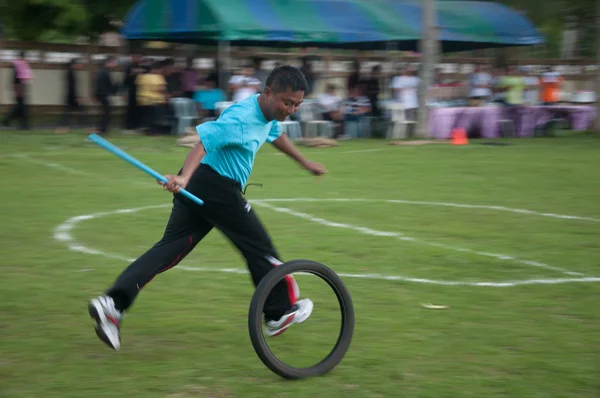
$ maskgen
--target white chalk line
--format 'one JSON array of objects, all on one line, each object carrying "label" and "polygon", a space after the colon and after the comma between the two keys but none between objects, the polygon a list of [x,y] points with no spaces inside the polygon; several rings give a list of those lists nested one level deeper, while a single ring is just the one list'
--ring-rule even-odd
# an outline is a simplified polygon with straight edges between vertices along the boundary
[{"label": "white chalk line", "polygon": [[28,162],[34,164],[36,164],[56,169],[65,172],[80,175],[88,176],[92,176],[92,175],[83,171],[72,168],[59,164],[52,162],[47,162],[38,160],[33,158],[26,154],[21,153],[13,155],[14,158],[20,159]]},{"label": "white chalk line", "polygon": [[[575,282],[599,282],[600,278],[592,277],[570,278],[537,279],[501,282],[476,281],[472,282],[460,281],[446,281],[390,275],[374,274],[339,274],[345,277],[354,278],[388,280],[393,280],[444,285],[503,287],[537,284],[553,284]],[[121,261],[130,262],[136,260],[118,255],[107,253],[100,250],[89,248],[79,243],[72,237],[71,232],[77,224],[83,221],[109,215],[131,213],[143,210],[166,207],[171,205],[165,205],[148,206],[130,209],[122,209],[114,211],[72,217],[54,229],[54,238],[58,241],[65,243],[73,251],[87,254],[100,255]],[[406,237],[398,233],[377,231],[362,227],[350,226],[351,228],[362,233],[372,233],[376,236],[391,236],[404,238],[409,241],[417,241],[412,238]],[[481,254],[505,260],[519,261],[526,265],[546,268],[551,266],[537,262],[521,260],[508,256],[482,252]],[[248,271],[237,269],[216,269],[179,266],[178,269],[201,271],[243,273]],[[426,244],[447,249],[480,254],[469,249],[456,248],[451,246],[428,242],[419,241]],[[278,201],[282,199],[261,199],[252,202],[260,206],[265,206],[265,202]],[[551,267],[550,269],[559,270],[566,273],[583,275],[579,273],[572,273],[561,268]],[[326,225],[330,226],[349,225],[322,220],[335,225]],[[347,202],[352,199],[342,199]],[[317,218],[307,215],[315,219]]]},{"label": "white chalk line", "polygon": [[[374,280],[399,281],[451,286],[466,286],[489,287],[511,287],[523,285],[548,284],[558,284],[578,282],[600,282],[600,277],[570,278],[542,279],[521,280],[501,282],[477,282],[455,281],[445,281],[420,278],[413,278],[400,276],[379,274],[359,274],[337,273],[341,278],[348,278]],[[177,266],[177,268],[188,271],[213,272],[239,274],[248,274],[248,270],[229,268],[223,269],[200,267]]]},{"label": "white chalk line", "polygon": [[71,251],[94,255],[99,255],[113,259],[128,262],[136,260],[119,255],[109,253],[99,250],[87,247],[77,242],[70,233],[76,225],[85,220],[90,220],[106,216],[117,214],[125,214],[132,213],[144,210],[154,209],[172,206],[171,204],[163,204],[161,205],[147,206],[129,209],[121,209],[114,211],[101,212],[92,214],[78,216],[70,218],[55,228],[54,231],[53,236],[55,240],[65,243]]},{"label": "white chalk line", "polygon": [[105,181],[124,183],[131,184],[138,186],[142,186],[145,188],[151,188],[157,189],[159,185],[148,181],[140,181],[136,179],[127,180],[119,179],[111,179],[92,174],[87,172],[66,166],[53,162],[48,162],[35,159],[24,153],[19,153],[5,157],[15,158],[34,164],[36,164],[51,168],[60,171],[75,174]]},{"label": "white chalk line", "polygon": [[256,199],[265,202],[381,202],[405,204],[433,206],[462,208],[473,209],[484,209],[498,211],[503,211],[552,218],[576,220],[595,222],[600,222],[600,218],[566,215],[543,212],[492,205],[458,204],[460,203],[404,200],[370,199],[336,198],[280,198],[276,199]]},{"label": "white chalk line", "polygon": [[484,252],[443,244],[430,242],[407,236],[403,233],[387,231],[381,231],[357,226],[350,224],[334,222],[305,213],[292,210],[288,208],[274,206],[259,200],[251,202],[256,205],[269,208],[277,212],[288,214],[323,225],[331,227],[353,230],[366,235],[392,237],[404,241],[417,243],[439,248],[478,255],[502,260],[513,261],[525,265],[538,267],[570,275],[575,275],[582,276],[583,274],[537,262],[524,260],[508,255]]}]

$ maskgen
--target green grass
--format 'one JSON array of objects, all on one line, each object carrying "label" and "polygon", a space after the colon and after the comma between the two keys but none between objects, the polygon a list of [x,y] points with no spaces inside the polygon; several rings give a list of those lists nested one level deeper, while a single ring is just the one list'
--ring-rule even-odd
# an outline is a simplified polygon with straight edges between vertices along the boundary
[{"label": "green grass", "polygon": [[[123,324],[123,349],[115,354],[97,340],[86,308],[88,299],[104,291],[127,264],[117,259],[71,251],[53,237],[54,229],[69,218],[86,214],[164,204],[168,206],[129,214],[112,214],[77,223],[71,234],[82,245],[126,258],[135,258],[161,237],[168,213],[170,198],[152,179],[77,135],[59,136],[46,132],[1,133],[0,137],[2,277],[0,340],[0,397],[393,397],[598,397],[600,393],[600,284],[592,283],[535,284],[509,287],[451,286],[395,280],[344,278],[354,299],[357,327],[351,348],[339,366],[324,377],[292,382],[282,380],[265,368],[254,353],[248,337],[246,316],[253,288],[248,275],[221,273],[217,269],[246,267],[237,251],[215,230],[182,262],[181,266],[211,268],[215,272],[194,272],[177,268],[158,277],[144,289]],[[331,173],[321,180],[312,177],[268,146],[260,151],[251,181],[264,186],[248,188],[247,198],[341,198],[374,199],[366,202],[267,202],[271,204],[332,222],[403,234],[418,240],[414,242],[361,233],[348,228],[333,228],[254,204],[285,259],[308,258],[326,263],[342,274],[379,274],[444,281],[497,282],[580,277],[553,270],[474,253],[502,254],[580,273],[585,277],[600,277],[600,222],[564,219],[496,210],[385,202],[391,199],[497,206],[600,219],[600,138],[582,134],[551,139],[515,140],[508,146],[485,146],[476,141],[465,147],[438,145],[418,147],[386,147],[382,141],[346,142],[334,149],[302,149],[311,159],[325,163]],[[305,364],[323,354],[332,341],[337,315],[331,293],[313,278],[300,276],[301,292],[315,299],[315,312],[308,323],[295,327],[273,342],[275,349],[295,364]],[[174,172],[180,167],[188,149],[176,147],[171,138],[115,137],[109,139],[160,172]],[[424,309],[421,303],[447,304],[447,310]]]}]

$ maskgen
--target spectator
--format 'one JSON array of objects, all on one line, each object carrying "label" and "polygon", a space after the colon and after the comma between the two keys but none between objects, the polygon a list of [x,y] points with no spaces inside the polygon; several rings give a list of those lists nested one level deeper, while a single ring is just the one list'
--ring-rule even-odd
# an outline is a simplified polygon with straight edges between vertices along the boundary
[{"label": "spectator", "polygon": [[[416,122],[417,110],[419,105],[418,92],[419,85],[421,84],[421,79],[416,75],[416,71],[413,69],[404,69],[399,76],[394,77],[391,82],[391,87],[393,91],[393,98],[404,106],[406,120]],[[414,124],[409,124],[409,136],[412,135],[414,128]]]},{"label": "spectator", "polygon": [[167,83],[162,70],[163,65],[159,62],[155,62],[147,73],[139,74],[136,80],[137,90],[138,95],[137,100],[141,108],[143,126],[147,129],[147,133],[152,135],[159,132],[159,128],[163,123],[168,113],[166,104],[167,102]]},{"label": "spectator", "polygon": [[524,69],[524,79],[526,87],[524,94],[524,101],[526,105],[535,105],[539,103],[539,94],[540,80],[535,74],[532,68]]},{"label": "spectator", "polygon": [[208,78],[202,83],[202,87],[194,93],[194,100],[197,104],[198,111],[202,117],[209,118],[213,118],[217,117],[215,103],[226,100],[225,92],[217,87],[217,80],[214,78]]},{"label": "spectator", "polygon": [[523,105],[524,101],[524,91],[526,86],[524,78],[520,75],[515,65],[507,67],[507,74],[502,80],[501,85],[505,90],[505,101],[508,106],[518,106]]},{"label": "spectator", "polygon": [[477,65],[474,73],[471,77],[469,81],[470,89],[470,98],[472,106],[481,106],[485,102],[489,100],[492,94],[491,86],[492,82],[492,78],[490,74],[484,71],[481,65]]},{"label": "spectator", "polygon": [[33,75],[30,67],[26,59],[26,54],[23,50],[20,54],[20,58],[14,61],[12,66],[13,74],[13,78],[12,78],[15,103],[10,113],[6,115],[2,123],[5,126],[9,126],[13,118],[21,118],[21,130],[29,130],[29,117],[27,103],[27,88],[33,79]]},{"label": "spectator", "polygon": [[230,91],[233,92],[233,97],[232,101],[237,102],[241,101],[257,93],[260,87],[261,82],[254,77],[253,78],[254,72],[252,66],[247,65],[242,69],[241,74],[232,76],[229,82],[230,86]]},{"label": "spectator", "polygon": [[162,70],[167,86],[166,93],[167,99],[174,98],[182,97],[183,93],[181,81],[181,73],[178,71],[174,61],[172,58],[167,58],[163,63]]},{"label": "spectator", "polygon": [[343,131],[343,125],[344,117],[342,113],[342,100],[336,93],[336,86],[333,84],[327,84],[325,93],[321,94],[318,98],[318,104],[322,107],[324,120],[332,121],[335,125],[335,129],[334,138],[340,136]]},{"label": "spectator", "polygon": [[541,82],[542,92],[542,102],[546,105],[554,105],[560,101],[560,92],[563,79],[558,71],[552,71],[549,67],[548,70],[542,74]]},{"label": "spectator", "polygon": [[344,122],[344,130],[346,130],[346,124],[349,122],[360,122],[362,118],[367,117],[371,111],[371,107],[369,99],[364,94],[365,86],[361,84],[356,84],[349,93],[349,97],[343,102]]},{"label": "spectator", "polygon": [[313,70],[311,61],[309,57],[303,57],[302,60],[302,65],[300,68],[301,72],[303,73],[308,84],[308,91],[304,95],[305,98],[308,98],[313,93],[315,84],[317,79],[317,77]]},{"label": "spectator", "polygon": [[110,97],[118,93],[118,85],[113,84],[110,73],[117,65],[117,61],[115,57],[109,56],[104,61],[96,74],[95,85],[95,98],[101,107],[101,113],[99,126],[97,130],[98,134],[108,134],[110,126],[111,114],[111,108]]},{"label": "spectator", "polygon": [[70,130],[69,123],[72,113],[78,113],[81,126],[83,126],[85,122],[85,118],[86,114],[79,95],[79,88],[76,75],[76,71],[81,70],[83,65],[79,59],[73,59],[69,62],[65,76],[65,106],[62,114],[59,120],[56,132],[59,133],[68,133]]},{"label": "spectator", "polygon": [[349,97],[345,100],[343,104],[344,118],[345,121],[358,121],[362,118],[366,116],[371,112],[371,108],[369,100],[363,93],[364,91],[364,86],[359,84],[355,86],[350,92]]},{"label": "spectator", "polygon": [[258,90],[259,92],[263,92],[269,73],[269,72],[263,69],[262,68],[262,59],[258,57],[257,57],[253,59],[254,75],[254,76],[259,82],[260,80],[260,86]]},{"label": "spectator", "polygon": [[361,81],[360,68],[360,62],[358,61],[353,61],[352,66],[351,74],[349,76],[347,80],[347,90],[349,94]]},{"label": "spectator", "polygon": [[181,73],[181,83],[183,91],[183,96],[186,98],[193,98],[196,90],[196,85],[199,79],[198,71],[194,68],[193,61],[194,61],[193,57],[189,57],[186,61],[186,66]]},{"label": "spectator", "polygon": [[140,127],[140,120],[141,118],[138,104],[137,103],[137,91],[136,80],[138,75],[144,71],[141,64],[141,58],[137,53],[131,56],[131,61],[126,68],[123,83],[123,88],[126,92],[127,102],[124,126],[125,130],[135,130]]},{"label": "spectator", "polygon": [[491,98],[492,102],[503,104],[506,104],[506,99],[505,88],[501,85],[504,78],[504,70],[501,68],[494,68],[492,71],[492,84],[491,86],[492,94]]},{"label": "spectator", "polygon": [[361,82],[365,85],[366,95],[370,102],[371,112],[371,116],[380,117],[382,114],[381,110],[378,104],[379,103],[380,87],[379,80],[381,77],[381,65],[377,65],[372,68],[371,73]]}]

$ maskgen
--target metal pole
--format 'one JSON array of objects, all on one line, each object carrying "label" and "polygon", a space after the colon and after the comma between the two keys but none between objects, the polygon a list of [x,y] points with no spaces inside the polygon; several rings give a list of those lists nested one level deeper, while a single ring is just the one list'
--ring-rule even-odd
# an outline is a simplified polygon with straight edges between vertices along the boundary
[{"label": "metal pole", "polygon": [[421,83],[419,87],[419,107],[417,111],[417,123],[416,134],[420,137],[426,137],[430,135],[428,128],[428,120],[427,97],[429,89],[433,82],[433,71],[437,57],[436,52],[437,46],[436,42],[437,38],[437,29],[435,4],[434,0],[422,0],[423,13],[422,18],[423,30],[420,44],[422,57],[420,75]]},{"label": "metal pole", "polygon": [[597,32],[595,40],[596,40],[596,55],[597,59],[596,82],[596,110],[595,129],[597,133],[600,133],[600,0],[596,0],[596,28]]}]

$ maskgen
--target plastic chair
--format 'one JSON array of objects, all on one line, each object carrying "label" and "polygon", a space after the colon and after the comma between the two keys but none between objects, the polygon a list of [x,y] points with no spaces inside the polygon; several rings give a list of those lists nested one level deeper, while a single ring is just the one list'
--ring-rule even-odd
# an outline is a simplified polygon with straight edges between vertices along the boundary
[{"label": "plastic chair", "polygon": [[279,123],[282,127],[283,133],[285,133],[290,139],[294,140],[294,141],[299,139],[302,138],[302,134],[301,127],[299,122],[287,120]]},{"label": "plastic chair", "polygon": [[192,100],[188,98],[173,98],[169,101],[174,113],[175,123],[173,123],[171,130],[171,134],[176,135],[182,135],[188,127],[192,127],[196,122],[198,117],[197,112],[196,103]]},{"label": "plastic chair", "polygon": [[322,116],[318,110],[319,104],[317,103],[302,103],[297,112],[299,121],[305,126],[305,136],[308,137],[322,136],[321,131],[325,129],[325,137],[330,138],[333,136],[334,126],[333,122],[327,120],[323,120]]},{"label": "plastic chair", "polygon": [[390,102],[385,105],[387,109],[391,114],[390,123],[388,128],[387,135],[387,139],[400,139],[407,138],[407,126],[410,124],[416,124],[416,121],[410,121],[406,119],[406,113],[404,107],[401,103],[395,102]]}]

